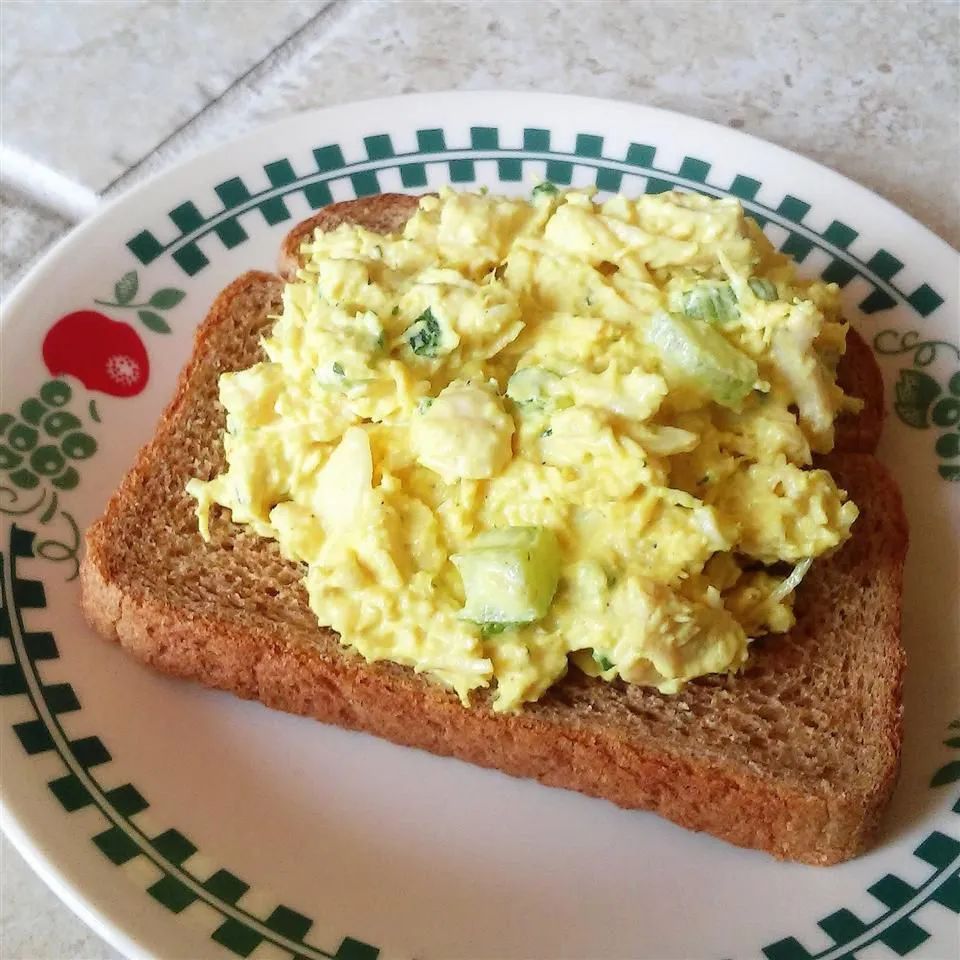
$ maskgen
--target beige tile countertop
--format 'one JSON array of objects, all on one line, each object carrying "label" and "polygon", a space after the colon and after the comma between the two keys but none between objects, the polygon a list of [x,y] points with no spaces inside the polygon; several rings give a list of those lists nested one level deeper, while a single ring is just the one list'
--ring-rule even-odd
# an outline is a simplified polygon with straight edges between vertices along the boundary
[{"label": "beige tile countertop", "polygon": [[[310,108],[405,92],[462,89],[544,90],[615,98],[664,107],[745,130],[822,162],[887,197],[955,246],[960,246],[960,5],[954,0],[788,0],[490,0],[252,0],[172,2],[165,0],[2,0],[0,14],[0,289],[4,294],[48,246],[103,202],[157,169],[262,123]],[[58,902],[5,839],[0,850],[0,955],[6,960],[119,957]]]}]

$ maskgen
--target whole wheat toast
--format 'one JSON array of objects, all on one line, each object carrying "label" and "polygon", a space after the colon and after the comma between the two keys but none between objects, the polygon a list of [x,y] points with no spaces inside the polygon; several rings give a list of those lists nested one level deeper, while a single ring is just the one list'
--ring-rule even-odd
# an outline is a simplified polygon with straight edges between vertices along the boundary
[{"label": "whole wheat toast", "polygon": [[[862,510],[851,540],[834,557],[816,563],[797,594],[795,629],[757,642],[741,675],[704,677],[672,697],[638,686],[592,680],[573,669],[541,699],[513,715],[496,715],[482,693],[467,710],[451,691],[407,668],[388,663],[369,664],[340,644],[335,633],[319,626],[307,602],[299,567],[281,557],[275,544],[232,524],[225,511],[213,512],[210,543],[202,541],[185,485],[190,477],[212,478],[225,466],[221,439],[225,421],[216,386],[220,372],[245,368],[260,358],[259,338],[279,310],[282,280],[258,271],[239,278],[220,294],[197,334],[195,348],[157,430],[87,536],[81,575],[84,615],[97,630],[161,670],[299,714],[610,800],[622,806],[653,810],[684,826],[789,859],[824,865],[852,857],[870,844],[896,778],[900,751],[903,654],[899,639],[901,582],[908,535],[898,490],[883,466],[867,452],[881,417],[880,398],[868,398],[867,409],[837,435],[844,448],[824,460]],[[317,226],[327,229],[347,219],[384,232],[406,221],[416,200],[382,197],[329,208],[288,238],[287,255]],[[850,355],[846,384],[878,382],[868,350]]]}]

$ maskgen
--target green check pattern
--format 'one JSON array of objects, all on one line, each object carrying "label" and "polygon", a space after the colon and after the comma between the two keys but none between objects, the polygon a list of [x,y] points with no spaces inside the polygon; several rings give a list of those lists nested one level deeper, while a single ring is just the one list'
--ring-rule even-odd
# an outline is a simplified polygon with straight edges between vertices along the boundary
[{"label": "green check pattern", "polygon": [[27,697],[34,716],[13,724],[13,731],[27,756],[56,755],[61,771],[47,782],[53,796],[66,813],[94,809],[99,815],[100,826],[92,836],[93,845],[112,863],[121,867],[140,859],[150,861],[159,877],[147,887],[147,894],[172,913],[177,914],[202,901],[220,916],[210,937],[236,957],[248,957],[262,944],[270,944],[298,960],[376,960],[380,949],[355,938],[345,937],[331,950],[307,942],[314,921],[282,903],[264,915],[251,913],[242,903],[251,886],[228,869],[202,869],[190,863],[198,851],[197,845],[174,827],[151,833],[140,828],[134,818],[148,811],[151,804],[131,782],[107,789],[97,779],[97,769],[112,761],[109,749],[97,735],[71,739],[60,722],[63,715],[82,710],[80,700],[69,682],[45,683],[41,675],[42,665],[59,657],[58,645],[52,632],[30,630],[25,620],[47,605],[43,582],[19,576],[18,561],[35,556],[36,535],[13,524],[9,529],[9,550],[0,555],[0,657],[0,697]]},{"label": "green check pattern", "polygon": [[[844,287],[856,278],[870,286],[858,307],[869,315],[905,303],[922,321],[945,302],[927,283],[908,289],[898,278],[905,265],[883,248],[862,260],[849,250],[859,236],[854,228],[836,219],[819,232],[804,222],[812,207],[802,199],[786,194],[774,207],[760,201],[761,182],[740,173],[727,183],[717,184],[710,162],[687,156],[672,171],[657,163],[657,147],[634,141],[617,157],[606,154],[603,136],[578,134],[570,151],[556,148],[550,131],[532,126],[523,130],[519,148],[503,146],[504,136],[497,126],[471,127],[468,144],[451,144],[443,128],[416,130],[416,150],[400,151],[387,133],[365,137],[360,159],[348,161],[340,144],[320,145],[311,151],[311,162],[299,170],[285,157],[264,165],[267,187],[255,191],[238,176],[213,186],[215,214],[204,216],[211,203],[186,200],[167,212],[167,222],[140,230],[125,246],[144,267],[167,256],[189,277],[203,271],[218,248],[232,250],[249,239],[249,230],[291,222],[290,196],[300,193],[313,210],[345,195],[360,197],[381,193],[385,174],[408,190],[425,190],[432,181],[468,185],[476,182],[478,163],[494,163],[502,184],[520,183],[534,171],[562,187],[588,178],[609,193],[637,185],[650,194],[680,187],[714,196],[737,196],[760,226],[775,225],[785,232],[779,248],[801,262],[817,250],[828,258],[821,276]],[[71,683],[44,681],[45,665],[59,657],[57,642],[50,631],[30,629],[26,622],[47,603],[43,583],[17,574],[21,559],[46,555],[32,531],[11,524],[8,548],[0,557],[0,697],[25,698],[31,713],[12,727],[26,756],[56,756],[60,769],[48,782],[51,795],[66,813],[96,810],[99,824],[91,839],[104,858],[134,875],[134,866],[145,865],[152,878],[143,884],[151,898],[174,915],[202,907],[216,919],[209,936],[229,954],[247,958],[263,946],[293,957],[376,960],[380,949],[350,936],[320,947],[309,940],[314,920],[284,903],[265,910],[248,905],[264,902],[240,875],[210,862],[196,843],[175,828],[146,829],[151,805],[133,783],[105,787],[97,777],[113,761],[109,749],[98,736],[68,737],[60,718],[83,709]],[[926,878],[918,884],[888,873],[867,889],[880,913],[870,919],[840,908],[817,922],[833,946],[816,952],[792,935],[760,948],[768,960],[844,960],[878,942],[902,957],[930,938],[916,912],[932,902],[960,915],[960,839],[935,829],[912,851]],[[949,431],[939,439],[938,455],[951,462],[939,468],[947,479],[960,479],[952,405],[960,404],[960,380],[950,378],[947,390],[916,370],[898,388],[896,410],[906,424],[923,429],[931,423]],[[885,331],[878,353],[916,355],[914,365],[925,368],[956,347],[909,332],[895,342]],[[960,782],[960,761],[952,761],[934,774],[932,789]],[[960,796],[951,809],[960,814]]]},{"label": "green check pattern", "polygon": [[[960,915],[960,841],[939,831],[934,831],[913,850],[913,854],[933,870],[923,884],[913,885],[889,872],[868,888],[867,892],[877,901],[882,911],[880,917],[868,923],[848,909],[837,910],[817,922],[818,926],[836,945],[828,950],[815,953],[808,951],[795,937],[787,937],[761,949],[767,960],[815,960],[833,955],[851,958],[855,949],[864,949],[880,942],[899,956],[905,956],[929,939],[930,933],[911,915],[931,901],[939,904]],[[960,813],[960,797],[952,808],[955,813]],[[837,947],[850,949],[837,954]]]},{"label": "green check pattern", "polygon": [[[817,251],[822,279],[846,287],[854,280],[869,290],[857,304],[861,314],[876,314],[902,303],[922,321],[941,307],[945,299],[926,282],[909,288],[898,280],[905,264],[883,247],[864,259],[850,250],[860,234],[843,221],[833,220],[820,231],[805,223],[812,205],[789,193],[773,205],[760,201],[761,181],[740,173],[720,184],[712,174],[712,164],[686,155],[673,171],[658,163],[655,145],[632,141],[625,150],[605,152],[604,136],[578,133],[570,150],[559,149],[550,130],[527,126],[518,138],[492,126],[473,126],[469,132],[469,143],[451,144],[443,128],[416,130],[416,150],[399,151],[389,133],[364,137],[358,159],[348,161],[341,144],[326,144],[312,149],[310,162],[298,172],[290,159],[280,159],[263,165],[268,187],[253,192],[240,177],[233,177],[212,188],[222,209],[205,218],[192,200],[180,204],[167,214],[175,233],[165,244],[157,236],[170,236],[170,225],[142,230],[127,242],[128,250],[145,266],[167,254],[189,277],[205,269],[218,242],[230,250],[249,238],[240,218],[260,216],[271,227],[294,219],[285,198],[300,192],[313,210],[347,194],[358,198],[381,193],[387,172],[395,185],[397,173],[404,190],[426,190],[431,168],[441,168],[432,181],[467,186],[477,181],[477,163],[495,164],[500,183],[508,185],[524,180],[524,167],[562,187],[589,179],[601,190],[615,192],[624,188],[624,180],[632,180],[629,189],[655,194],[681,187],[711,196],[737,196],[753,220],[780,231],[779,249],[801,264]],[[943,393],[934,425],[948,431],[934,439],[938,474],[947,481],[960,482],[960,403],[952,395],[950,374],[902,372],[892,406],[907,426],[927,428],[927,417],[913,409]],[[945,350],[960,354],[958,345],[942,344]],[[521,143],[516,149],[503,143]],[[900,415],[908,407],[915,412]]]},{"label": "green check pattern", "polygon": [[471,127],[469,143],[449,147],[444,129],[417,130],[417,151],[398,152],[389,133],[363,138],[364,156],[348,163],[340,145],[330,144],[314,148],[312,168],[297,172],[288,158],[263,165],[269,187],[252,192],[238,176],[213,187],[223,209],[206,219],[189,200],[167,214],[178,232],[167,244],[146,228],[128,241],[127,248],[145,266],[167,253],[191,277],[210,263],[198,242],[214,234],[226,249],[232,249],[249,238],[238,217],[255,209],[271,227],[293,219],[284,197],[301,191],[313,210],[333,202],[331,183],[345,181],[356,198],[382,193],[378,173],[397,168],[404,189],[426,188],[428,166],[443,165],[449,182],[466,186],[476,181],[476,162],[495,161],[501,183],[522,182],[525,164],[546,162],[546,179],[564,187],[572,183],[575,167],[591,169],[597,188],[614,193],[622,188],[624,177],[641,178],[647,193],[657,193],[680,187],[714,195],[733,195],[740,199],[751,216],[761,224],[776,223],[788,231],[779,249],[801,262],[817,247],[832,257],[822,272],[823,279],[845,286],[858,275],[872,285],[872,291],[858,304],[862,313],[874,313],[905,302],[924,318],[943,304],[943,297],[925,283],[911,290],[901,289],[896,279],[904,264],[883,248],[864,261],[850,254],[849,247],[859,235],[850,225],[834,220],[821,233],[803,224],[811,205],[787,194],[775,208],[757,201],[761,182],[738,173],[728,185],[710,182],[711,163],[687,156],[673,172],[656,166],[656,146],[632,142],[621,158],[604,155],[604,137],[591,134],[577,135],[572,152],[553,148],[551,131],[539,128],[524,128],[521,150],[502,147],[498,127]]},{"label": "green check pattern", "polygon": [[[8,552],[0,556],[0,580],[5,584],[0,599],[0,641],[4,641],[5,662],[0,665],[0,697],[28,697],[35,716],[12,727],[26,755],[57,754],[63,770],[48,782],[50,791],[67,814],[92,807],[100,813],[101,825],[91,840],[108,860],[119,867],[144,857],[160,870],[160,878],[147,887],[147,894],[175,915],[201,900],[222,917],[210,937],[235,956],[248,958],[261,944],[270,943],[295,958],[334,958],[338,960],[377,960],[379,948],[346,936],[331,953],[306,942],[314,921],[282,903],[263,917],[245,910],[241,901],[251,886],[227,868],[199,871],[189,864],[199,848],[175,827],[151,835],[142,831],[132,819],[148,810],[149,802],[132,783],[105,790],[97,781],[94,769],[112,760],[109,750],[97,735],[70,740],[58,718],[82,707],[70,683],[43,683],[40,666],[59,657],[58,645],[50,632],[29,630],[24,618],[47,604],[43,583],[18,576],[18,560],[34,556],[35,534],[12,524]],[[762,947],[767,960],[822,960],[853,957],[852,951],[880,942],[902,957],[923,944],[931,935],[912,914],[932,901],[960,915],[960,840],[935,829],[912,852],[930,870],[922,884],[912,884],[889,872],[867,889],[882,908],[879,916],[867,922],[848,909],[838,909],[817,922],[835,946],[814,954],[793,936]],[[955,782],[949,764],[933,780],[934,787]],[[960,796],[951,809],[960,814]]]}]

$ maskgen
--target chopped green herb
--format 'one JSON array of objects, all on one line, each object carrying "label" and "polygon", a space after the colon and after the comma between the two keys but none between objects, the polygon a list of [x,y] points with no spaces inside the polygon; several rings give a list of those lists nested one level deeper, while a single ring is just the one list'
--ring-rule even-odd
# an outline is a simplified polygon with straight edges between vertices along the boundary
[{"label": "chopped green herb", "polygon": [[395,305],[392,310],[391,313],[392,316],[397,316],[399,313],[399,305]]},{"label": "chopped green herb", "polygon": [[428,397],[424,397],[419,400],[418,405],[418,413],[422,414],[426,412],[430,407],[433,403],[433,399]]},{"label": "chopped green herb", "polygon": [[337,376],[344,377],[345,373],[343,366],[338,362],[334,362],[332,366],[333,371]]},{"label": "chopped green herb", "polygon": [[614,667],[614,663],[604,655],[593,649],[592,656],[594,660],[603,672],[609,671]]},{"label": "chopped green herb", "polygon": [[752,277],[748,282],[750,288],[756,297],[765,301],[772,301],[776,300],[778,296],[778,292],[774,283],[767,279]]},{"label": "chopped green herb", "polygon": [[383,350],[385,346],[385,336],[383,331],[381,331],[377,338],[376,344],[378,349]]},{"label": "chopped green herb", "polygon": [[428,357],[436,357],[441,337],[441,332],[439,323],[432,313],[431,309],[427,308],[406,331],[404,335],[412,351],[419,356]]},{"label": "chopped green herb", "polygon": [[540,434],[541,438],[546,438],[552,436],[552,428],[547,428]]},{"label": "chopped green herb", "polygon": [[682,312],[688,317],[716,325],[722,325],[735,321],[739,316],[739,309],[736,297],[729,284],[720,284],[708,281],[697,284],[682,295]]},{"label": "chopped green herb", "polygon": [[535,198],[542,195],[551,196],[558,194],[559,190],[555,185],[548,181],[545,181],[535,186],[532,191],[532,197]]}]

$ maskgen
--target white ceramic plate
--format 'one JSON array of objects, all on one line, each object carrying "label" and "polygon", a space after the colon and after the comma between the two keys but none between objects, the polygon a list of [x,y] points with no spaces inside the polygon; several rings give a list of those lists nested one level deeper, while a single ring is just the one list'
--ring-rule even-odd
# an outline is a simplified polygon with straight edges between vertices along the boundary
[{"label": "white ceramic plate", "polygon": [[[960,382],[958,255],[923,227],[868,191],[802,158],[735,132],[682,116],[620,103],[543,95],[470,93],[376,101],[297,116],[176,168],[110,205],[56,248],[10,297],[3,323],[0,542],[3,551],[0,668],[3,826],[16,845],[55,890],[108,940],[130,956],[187,957],[493,957],[770,958],[956,957],[960,900],[960,727],[957,540],[960,529]],[[248,267],[272,268],[282,234],[325,202],[390,190],[420,192],[444,183],[523,193],[540,177],[630,194],[674,187],[739,196],[777,244],[801,260],[803,271],[841,282],[849,315],[880,356],[891,410],[880,453],[902,484],[912,529],[903,629],[910,662],[906,689],[907,729],[901,780],[878,848],[853,862],[825,870],[778,862],[638,813],[299,719],[155,675],[85,628],[78,611],[77,532],[95,517],[151,429],[191,348],[191,334],[217,291]]]}]

